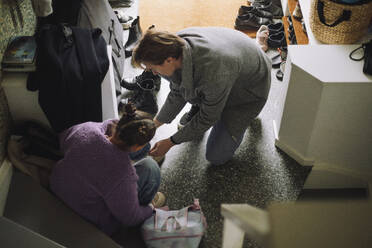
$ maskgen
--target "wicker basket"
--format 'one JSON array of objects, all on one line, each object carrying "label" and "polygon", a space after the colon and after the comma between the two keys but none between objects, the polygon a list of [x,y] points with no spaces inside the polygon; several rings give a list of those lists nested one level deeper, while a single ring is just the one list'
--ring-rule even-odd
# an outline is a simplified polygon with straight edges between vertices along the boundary
[{"label": "wicker basket", "polygon": [[331,44],[350,44],[357,41],[366,34],[372,17],[372,0],[365,0],[357,4],[345,4],[337,3],[336,0],[312,0],[310,16],[310,26],[315,38],[324,43]]}]

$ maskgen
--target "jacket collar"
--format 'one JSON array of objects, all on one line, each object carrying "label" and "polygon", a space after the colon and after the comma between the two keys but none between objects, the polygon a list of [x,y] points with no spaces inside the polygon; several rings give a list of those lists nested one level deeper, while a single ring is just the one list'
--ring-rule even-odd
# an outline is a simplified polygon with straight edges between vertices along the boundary
[{"label": "jacket collar", "polygon": [[180,85],[181,86],[179,87],[184,89],[184,97],[187,101],[188,100],[195,97],[193,93],[194,89],[193,80],[193,74],[192,53],[192,49],[190,45],[189,45],[186,40],[186,43],[183,49],[182,58],[182,80]]}]

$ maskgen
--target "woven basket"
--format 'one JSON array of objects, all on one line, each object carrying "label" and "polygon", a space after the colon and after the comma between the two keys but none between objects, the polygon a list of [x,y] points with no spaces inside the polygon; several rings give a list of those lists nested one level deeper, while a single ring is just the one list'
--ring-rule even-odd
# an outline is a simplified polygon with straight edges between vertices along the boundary
[{"label": "woven basket", "polygon": [[310,26],[315,38],[324,43],[331,44],[350,44],[357,41],[366,34],[372,17],[372,0],[365,0],[358,4],[345,4],[334,2],[337,0],[312,0],[310,14]]}]

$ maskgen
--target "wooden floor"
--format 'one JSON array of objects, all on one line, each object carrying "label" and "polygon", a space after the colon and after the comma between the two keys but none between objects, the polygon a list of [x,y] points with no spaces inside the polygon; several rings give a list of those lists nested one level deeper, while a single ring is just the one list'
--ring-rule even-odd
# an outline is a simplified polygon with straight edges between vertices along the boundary
[{"label": "wooden floor", "polygon": [[[144,32],[149,26],[154,25],[159,30],[163,30],[171,32],[176,32],[187,27],[198,26],[219,26],[231,28],[234,28],[234,23],[237,16],[239,7],[242,5],[247,5],[247,0],[139,0],[139,16],[141,17],[140,24]],[[245,32],[251,37],[255,37],[256,31],[254,30]]]}]

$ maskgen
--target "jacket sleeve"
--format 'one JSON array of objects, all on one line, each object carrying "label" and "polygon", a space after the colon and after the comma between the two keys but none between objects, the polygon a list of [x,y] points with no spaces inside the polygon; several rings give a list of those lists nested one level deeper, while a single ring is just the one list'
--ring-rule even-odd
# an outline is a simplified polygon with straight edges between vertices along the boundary
[{"label": "jacket sleeve", "polygon": [[137,184],[135,180],[127,181],[129,180],[123,180],[105,197],[105,201],[113,216],[118,220],[125,226],[135,226],[141,224],[145,220],[151,216],[153,211],[150,206],[141,206],[139,203],[137,189]]},{"label": "jacket sleeve", "polygon": [[232,80],[236,80],[228,73],[226,74],[219,74],[213,77],[206,78],[201,81],[198,91],[200,91],[199,95],[203,96],[202,97],[200,106],[200,110],[194,117],[190,122],[172,136],[172,138],[176,143],[180,143],[192,140],[199,137],[218,121],[224,108],[230,93],[232,85],[231,83],[226,83]]},{"label": "jacket sleeve", "polygon": [[181,94],[178,85],[174,84],[175,83],[170,83],[170,91],[168,95],[164,104],[159,112],[156,117],[156,119],[162,123],[171,123],[183,108],[185,106],[186,102],[182,95]]}]

